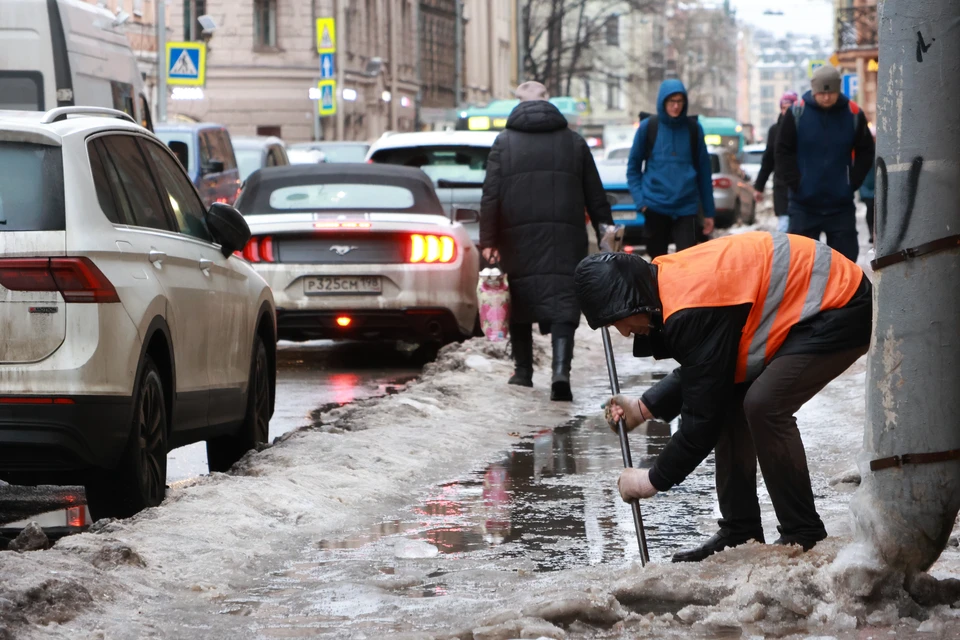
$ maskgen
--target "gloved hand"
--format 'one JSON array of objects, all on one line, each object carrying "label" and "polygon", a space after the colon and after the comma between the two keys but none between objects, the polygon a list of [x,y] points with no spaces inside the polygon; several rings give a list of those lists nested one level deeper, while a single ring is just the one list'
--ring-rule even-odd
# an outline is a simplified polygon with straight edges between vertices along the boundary
[{"label": "gloved hand", "polygon": [[625,503],[637,499],[643,499],[650,498],[657,494],[658,490],[653,486],[649,479],[650,469],[625,468],[622,472],[618,480],[618,489],[622,499]]},{"label": "gloved hand", "polygon": [[623,417],[627,431],[631,431],[639,425],[653,417],[640,399],[629,398],[622,395],[618,395],[608,400],[605,406],[605,418],[613,432],[617,432],[617,424],[619,419]]}]

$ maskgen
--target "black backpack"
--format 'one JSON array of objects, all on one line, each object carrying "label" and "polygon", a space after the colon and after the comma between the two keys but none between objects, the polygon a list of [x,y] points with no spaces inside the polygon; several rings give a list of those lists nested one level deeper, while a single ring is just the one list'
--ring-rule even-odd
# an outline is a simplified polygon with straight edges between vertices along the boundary
[{"label": "black backpack", "polygon": [[[697,115],[687,116],[689,131],[689,136],[693,165],[699,172],[700,160],[700,147],[699,143],[700,129]],[[658,115],[644,112],[640,112],[639,116],[641,121],[649,119],[646,137],[644,152],[644,163],[650,158],[650,154],[654,146],[658,132]]]}]

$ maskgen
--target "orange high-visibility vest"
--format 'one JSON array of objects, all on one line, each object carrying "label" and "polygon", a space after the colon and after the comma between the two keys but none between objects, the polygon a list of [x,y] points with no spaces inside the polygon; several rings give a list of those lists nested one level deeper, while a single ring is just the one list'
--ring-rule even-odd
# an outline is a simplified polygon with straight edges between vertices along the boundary
[{"label": "orange high-visibility vest", "polygon": [[841,308],[849,302],[861,283],[863,272],[856,264],[825,245],[805,237],[781,233],[750,232],[713,240],[678,253],[662,256],[652,261],[658,268],[658,282],[664,322],[680,310],[691,308],[734,306],[748,303],[752,305],[740,340],[735,378],[736,382],[752,381],[758,376],[783,344],[792,327],[824,310]]}]

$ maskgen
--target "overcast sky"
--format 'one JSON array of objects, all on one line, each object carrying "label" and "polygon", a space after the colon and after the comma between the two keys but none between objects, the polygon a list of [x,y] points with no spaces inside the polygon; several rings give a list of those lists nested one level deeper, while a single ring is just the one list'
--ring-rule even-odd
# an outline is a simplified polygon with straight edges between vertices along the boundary
[{"label": "overcast sky", "polygon": [[[730,0],[737,13],[737,17],[747,23],[764,30],[771,31],[779,35],[785,35],[788,31],[799,34],[819,35],[828,39],[832,38],[833,24],[833,4],[831,0],[795,0],[788,2],[781,0]],[[767,9],[784,12],[782,16],[763,15]]]}]

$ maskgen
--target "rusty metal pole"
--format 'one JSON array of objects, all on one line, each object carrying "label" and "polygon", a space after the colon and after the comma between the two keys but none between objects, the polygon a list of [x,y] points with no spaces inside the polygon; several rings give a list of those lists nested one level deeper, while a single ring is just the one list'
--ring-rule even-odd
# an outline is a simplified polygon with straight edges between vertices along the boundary
[{"label": "rusty metal pole", "polygon": [[954,105],[960,101],[960,3],[953,0],[884,0],[879,25],[877,212],[874,330],[867,382],[867,422],[860,464],[862,483],[851,505],[855,526],[855,542],[838,556],[833,572],[840,588],[853,595],[871,596],[885,581],[927,570],[946,546],[960,505],[960,400],[960,180],[960,127]]}]

